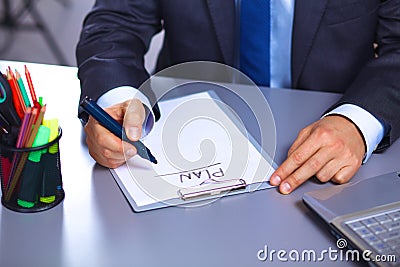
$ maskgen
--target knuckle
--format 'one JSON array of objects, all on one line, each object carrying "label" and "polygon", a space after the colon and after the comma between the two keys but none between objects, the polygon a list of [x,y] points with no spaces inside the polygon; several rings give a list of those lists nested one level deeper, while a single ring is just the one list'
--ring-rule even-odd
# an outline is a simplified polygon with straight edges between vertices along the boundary
[{"label": "knuckle", "polygon": [[346,180],[344,175],[340,173],[336,174],[333,180],[335,180],[333,181],[339,184],[343,184],[348,180]]},{"label": "knuckle", "polygon": [[298,134],[298,137],[300,137],[308,134],[309,131],[308,128],[304,128],[300,130]]},{"label": "knuckle", "polygon": [[361,165],[362,161],[362,158],[357,156],[354,152],[349,149],[344,149],[341,153],[341,157],[344,159],[346,159],[346,162],[351,166],[357,166]]},{"label": "knuckle", "polygon": [[95,138],[95,142],[100,145],[105,143],[107,138],[106,135],[97,135]]},{"label": "knuckle", "polygon": [[319,172],[315,175],[319,181],[324,182],[324,183],[329,181],[331,177],[325,172],[321,171],[322,172]]},{"label": "knuckle", "polygon": [[280,177],[285,177],[289,175],[291,173],[289,167],[288,168],[287,163],[283,163],[281,166],[280,165],[276,172]]},{"label": "knuckle", "polygon": [[345,172],[341,171],[337,172],[339,173],[336,173],[332,180],[337,183],[339,184],[343,184],[349,181],[351,177],[350,175]]},{"label": "knuckle", "polygon": [[294,173],[291,177],[291,181],[290,183],[295,187],[296,187],[302,183],[301,177],[298,174]]},{"label": "knuckle", "polygon": [[355,163],[355,158],[350,151],[343,151],[341,154],[342,158],[345,159],[348,164],[351,165]]},{"label": "knuckle", "polygon": [[314,131],[318,139],[325,141],[330,140],[332,135],[332,130],[330,128],[324,127],[317,127]]},{"label": "knuckle", "polygon": [[104,158],[109,159],[111,158],[112,154],[112,153],[109,149],[105,148],[102,148],[101,150],[101,154],[102,154]]},{"label": "knuckle", "polygon": [[299,151],[294,151],[296,152],[293,152],[292,156],[293,162],[297,165],[299,165],[303,163],[304,161],[305,156],[303,152]]},{"label": "knuckle", "polygon": [[325,128],[321,127],[322,126],[318,126],[314,128],[313,131],[316,136],[320,137],[324,135]]},{"label": "knuckle", "polygon": [[354,154],[353,154],[350,160],[350,165],[355,166],[361,166],[362,162],[362,159],[358,157]]},{"label": "knuckle", "polygon": [[331,148],[335,151],[340,151],[347,157],[350,155],[348,154],[350,151],[346,149],[346,146],[344,141],[340,139],[337,139],[332,143]]},{"label": "knuckle", "polygon": [[319,160],[316,158],[311,158],[308,163],[309,168],[315,172],[316,172],[321,168],[321,164],[320,160]]}]

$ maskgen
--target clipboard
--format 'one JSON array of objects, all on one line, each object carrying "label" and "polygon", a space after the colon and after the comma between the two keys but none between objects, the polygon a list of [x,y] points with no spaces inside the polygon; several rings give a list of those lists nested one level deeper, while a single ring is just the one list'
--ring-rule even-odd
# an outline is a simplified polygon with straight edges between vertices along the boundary
[{"label": "clipboard", "polygon": [[[129,160],[127,164],[115,169],[110,169],[112,175],[132,208],[134,212],[140,212],[173,206],[184,207],[198,206],[211,201],[216,201],[218,198],[266,189],[275,187],[269,184],[269,177],[277,167],[276,163],[272,159],[259,145],[252,136],[244,132],[245,129],[235,126],[240,125],[239,119],[232,113],[230,109],[222,106],[218,97],[214,91],[207,91],[169,100],[160,101],[159,104],[162,116],[167,122],[167,118],[170,112],[162,110],[166,107],[180,106],[191,101],[199,101],[202,99],[210,103],[208,110],[215,109],[222,113],[226,116],[226,124],[232,123],[236,128],[235,133],[231,135],[238,137],[232,143],[236,141],[240,137],[243,143],[245,138],[253,154],[247,156],[259,159],[262,165],[251,167],[251,162],[247,165],[246,169],[252,169],[257,174],[257,178],[241,177],[240,171],[236,177],[235,172],[228,174],[229,168],[223,168],[224,162],[210,162],[207,166],[200,165],[195,168],[190,168],[166,174],[161,174],[145,169],[152,167],[149,163],[136,156]],[[158,147],[157,143],[151,143],[160,133],[155,134],[151,137],[151,133],[142,140],[153,152]],[[165,180],[169,175],[177,179],[180,175],[180,180],[188,183],[196,182],[188,186],[183,186],[177,185]],[[158,152],[154,156],[159,157],[162,152]],[[178,110],[177,113],[185,113]],[[259,154],[254,156],[255,151]],[[166,128],[165,125],[159,128]],[[163,159],[158,158],[163,163]],[[258,167],[263,166],[262,170]]]}]

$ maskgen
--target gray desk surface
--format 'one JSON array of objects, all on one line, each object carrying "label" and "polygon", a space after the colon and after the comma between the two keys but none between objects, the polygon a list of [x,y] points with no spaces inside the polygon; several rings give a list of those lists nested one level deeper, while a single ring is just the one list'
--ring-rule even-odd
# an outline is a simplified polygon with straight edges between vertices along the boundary
[{"label": "gray desk surface", "polygon": [[[287,264],[279,262],[276,257],[273,262],[260,262],[257,258],[257,252],[267,244],[269,250],[295,250],[314,249],[317,253],[330,247],[336,249],[335,240],[316,216],[307,209],[301,199],[303,192],[334,185],[320,183],[310,180],[289,196],[283,196],[273,189],[223,198],[209,205],[197,208],[179,208],[175,207],[134,214],[108,170],[95,164],[81,140],[81,126],[76,114],[80,90],[75,68],[35,64],[28,64],[38,95],[43,95],[48,106],[48,116],[58,117],[64,133],[60,144],[63,180],[66,197],[62,204],[50,210],[34,214],[22,214],[0,207],[0,266],[170,266],[255,266]],[[269,101],[275,117],[278,136],[276,162],[281,163],[289,146],[301,128],[318,118],[321,113],[340,96],[333,94],[287,90],[265,89],[264,93]],[[359,171],[352,180],[359,180],[399,169],[400,142],[397,142],[383,154],[375,154]],[[2,71],[9,65],[22,70],[22,63],[2,61],[0,65]],[[325,265],[356,265],[351,262],[334,262],[326,260]],[[319,263],[301,262],[305,267]]]}]

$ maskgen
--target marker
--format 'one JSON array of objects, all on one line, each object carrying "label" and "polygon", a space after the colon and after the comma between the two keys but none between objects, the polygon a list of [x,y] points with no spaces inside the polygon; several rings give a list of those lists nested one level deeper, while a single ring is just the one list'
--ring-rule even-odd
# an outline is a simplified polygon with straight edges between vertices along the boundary
[{"label": "marker", "polygon": [[[58,160],[58,142],[49,147],[48,151],[45,151],[42,155],[42,160],[44,168],[43,178],[42,182],[40,198],[40,202],[46,203],[48,204],[54,202],[56,198],[56,191],[62,189],[62,182],[60,168]],[[58,126],[59,124],[57,119],[52,119],[50,120],[43,120],[43,125],[50,129],[50,133],[48,142],[50,143],[58,137]]]},{"label": "marker", "polygon": [[6,188],[6,186],[8,183],[8,181],[11,169],[11,163],[10,159],[5,156],[1,155],[0,155],[1,173],[1,187],[2,193],[4,193]]},{"label": "marker", "polygon": [[[37,201],[39,191],[42,180],[43,169],[43,165],[45,165],[41,163],[41,157],[42,151],[38,150],[29,153],[28,159],[25,164],[23,171],[20,178],[21,182],[17,202],[19,206],[26,208],[32,208]],[[37,134],[34,140],[32,147],[36,147],[44,145],[48,143],[50,133],[50,129],[42,125],[41,125],[38,130]]]},{"label": "marker", "polygon": [[[86,112],[94,118],[104,127],[121,139],[126,136],[125,129],[124,131],[123,127],[106,112],[94,101],[87,96],[81,101],[80,105]],[[125,137],[125,141],[135,146],[137,150],[137,154],[141,157],[150,161],[155,164],[157,164],[157,160],[151,153],[149,149],[140,141],[132,141]]]},{"label": "marker", "polygon": [[[12,167],[11,162],[11,160],[13,156],[13,152],[9,151],[6,147],[0,152],[0,165],[2,192],[4,193],[9,180],[10,175]],[[15,139],[16,141],[14,130],[13,133],[8,134],[2,134],[1,137],[1,144],[9,147],[13,147],[15,143]]]}]

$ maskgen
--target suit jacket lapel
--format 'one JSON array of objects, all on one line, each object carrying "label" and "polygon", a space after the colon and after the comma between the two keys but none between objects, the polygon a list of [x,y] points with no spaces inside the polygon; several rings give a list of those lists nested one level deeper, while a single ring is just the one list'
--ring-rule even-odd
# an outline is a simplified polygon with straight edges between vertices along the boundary
[{"label": "suit jacket lapel", "polygon": [[235,35],[234,33],[235,29],[234,25],[235,21],[235,0],[225,0],[219,1],[211,0],[207,0],[210,16],[212,20],[216,34],[219,46],[224,59],[225,63],[229,65],[233,65],[234,61],[234,53]]},{"label": "suit jacket lapel", "polygon": [[292,87],[296,88],[298,84],[300,76],[313,45],[313,41],[318,29],[325,11],[328,0],[296,0],[295,6],[292,39],[292,56],[291,60],[292,64]]}]

